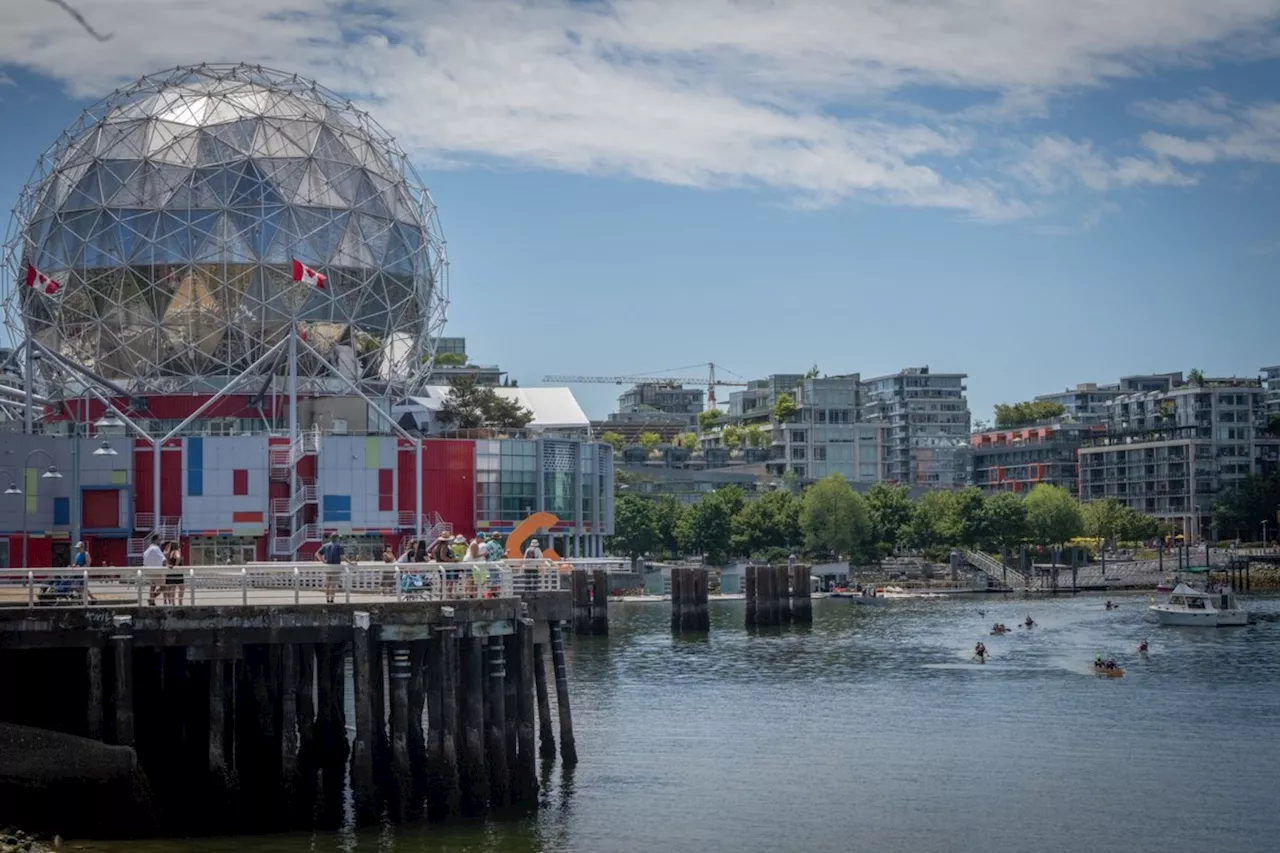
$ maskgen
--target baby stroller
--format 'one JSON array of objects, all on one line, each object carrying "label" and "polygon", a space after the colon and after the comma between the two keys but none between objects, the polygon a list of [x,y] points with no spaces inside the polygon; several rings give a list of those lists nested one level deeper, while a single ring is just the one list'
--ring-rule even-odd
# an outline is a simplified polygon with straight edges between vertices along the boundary
[{"label": "baby stroller", "polygon": [[81,602],[84,596],[84,586],[83,579],[78,577],[60,575],[53,578],[52,582],[42,587],[38,595],[38,603],[42,605],[75,604]]},{"label": "baby stroller", "polygon": [[416,573],[402,572],[400,579],[400,592],[403,600],[412,601],[419,601],[426,600],[428,591],[428,585],[422,576]]}]

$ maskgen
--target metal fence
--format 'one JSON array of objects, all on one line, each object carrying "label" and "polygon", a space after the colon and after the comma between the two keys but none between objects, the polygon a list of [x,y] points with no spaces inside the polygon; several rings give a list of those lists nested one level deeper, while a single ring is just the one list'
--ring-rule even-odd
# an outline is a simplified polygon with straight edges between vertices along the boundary
[{"label": "metal fence", "polygon": [[587,560],[559,563],[543,560],[510,560],[489,562],[401,564],[365,563],[331,566],[319,563],[261,563],[238,566],[203,566],[182,568],[0,569],[0,609],[48,607],[81,607],[271,605],[346,603],[374,603],[382,601],[439,601],[520,596],[527,593],[568,590],[567,573],[574,568],[620,570],[623,561]]}]

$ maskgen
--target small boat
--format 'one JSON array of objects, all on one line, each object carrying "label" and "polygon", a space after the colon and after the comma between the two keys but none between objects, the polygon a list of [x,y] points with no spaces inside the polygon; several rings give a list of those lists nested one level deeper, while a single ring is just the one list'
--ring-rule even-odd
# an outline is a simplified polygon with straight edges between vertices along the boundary
[{"label": "small boat", "polygon": [[1225,586],[1214,593],[1200,591],[1180,582],[1174,589],[1166,602],[1149,605],[1149,610],[1161,625],[1211,627],[1246,626],[1249,620],[1249,612],[1238,607],[1233,590]]},{"label": "small boat", "polygon": [[1123,669],[1116,665],[1114,661],[1110,661],[1106,663],[1094,662],[1094,672],[1098,677],[1115,678],[1123,677],[1124,673]]},{"label": "small boat", "polygon": [[1162,579],[1156,586],[1154,591],[1161,594],[1170,593],[1174,590],[1175,587]]},{"label": "small boat", "polygon": [[846,589],[838,589],[828,594],[828,598],[842,599],[847,600],[854,604],[872,606],[883,606],[886,599],[882,596],[875,595],[872,591],[861,591]]}]

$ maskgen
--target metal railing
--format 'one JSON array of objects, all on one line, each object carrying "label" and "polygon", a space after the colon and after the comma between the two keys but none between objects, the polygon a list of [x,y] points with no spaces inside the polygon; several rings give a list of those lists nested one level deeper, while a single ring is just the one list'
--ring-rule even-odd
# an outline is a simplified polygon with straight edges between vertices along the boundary
[{"label": "metal railing", "polygon": [[1003,584],[1007,583],[1011,586],[1027,586],[1027,578],[1015,568],[1006,566],[1000,561],[982,552],[974,550],[964,550],[963,554],[967,562],[984,573],[989,577]]},{"label": "metal railing", "polygon": [[258,606],[341,603],[376,603],[380,601],[441,601],[507,597],[567,589],[560,566],[547,560],[444,564],[399,564],[367,563],[333,566],[317,563],[267,563],[238,566],[189,567],[174,571],[165,568],[21,569],[0,569],[0,609],[29,609],[41,607]]}]

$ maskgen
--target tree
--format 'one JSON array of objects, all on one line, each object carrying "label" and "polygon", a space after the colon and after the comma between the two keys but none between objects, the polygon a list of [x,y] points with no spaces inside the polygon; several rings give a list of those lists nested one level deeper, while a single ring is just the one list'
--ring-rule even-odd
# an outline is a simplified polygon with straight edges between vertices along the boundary
[{"label": "tree", "polygon": [[609,445],[613,449],[614,453],[621,453],[625,445],[625,439],[621,434],[610,431],[603,433],[600,437],[601,441]]},{"label": "tree", "polygon": [[735,425],[729,425],[724,428],[721,433],[721,438],[725,446],[732,449],[740,446],[743,442],[744,437],[742,429]]},{"label": "tree", "polygon": [[1027,508],[1023,499],[1013,492],[1001,491],[985,500],[981,511],[983,544],[998,549],[1003,556],[1021,545],[1028,537]]},{"label": "tree", "polygon": [[1065,407],[1058,403],[1047,401],[1025,401],[1013,404],[996,404],[994,408],[996,426],[1000,428],[1009,428],[1060,417],[1065,413]]},{"label": "tree", "polygon": [[1275,413],[1271,413],[1268,417],[1267,425],[1264,429],[1265,434],[1271,437],[1280,437],[1280,412]]},{"label": "tree", "polygon": [[816,362],[804,376],[805,379],[815,379],[819,377],[819,369]]},{"label": "tree", "polygon": [[697,413],[697,420],[698,427],[701,432],[705,432],[709,430],[718,423],[722,415],[721,411],[717,409],[710,409]]},{"label": "tree", "polygon": [[434,365],[441,367],[460,367],[465,366],[467,359],[466,354],[448,352],[450,353],[440,353],[435,356]]},{"label": "tree", "polygon": [[682,448],[691,452],[695,451],[700,447],[697,435],[691,432],[678,434],[672,443],[676,446]]},{"label": "tree", "polygon": [[665,495],[654,501],[655,520],[658,536],[657,550],[669,556],[676,556],[680,550],[677,532],[686,509],[677,499],[670,495]]},{"label": "tree", "polygon": [[762,448],[768,443],[769,439],[764,430],[758,425],[753,424],[746,427],[743,432],[746,443],[750,448]]},{"label": "tree", "polygon": [[1061,545],[1083,533],[1084,525],[1080,507],[1064,487],[1042,483],[1035,486],[1025,499],[1029,540],[1042,546]]},{"label": "tree", "polygon": [[798,547],[803,540],[799,524],[801,501],[789,490],[775,490],[766,493],[756,500],[745,503],[733,516],[731,552],[737,554],[756,556],[769,549],[790,549]]},{"label": "tree", "polygon": [[1085,535],[1105,543],[1117,538],[1126,519],[1126,506],[1112,496],[1104,499],[1092,501],[1084,505],[1081,510]]},{"label": "tree", "polygon": [[632,495],[624,495],[615,500],[614,515],[614,533],[608,540],[607,547],[613,553],[623,554],[633,560],[656,549],[661,540],[658,524],[658,510],[654,503],[646,499]]},{"label": "tree", "polygon": [[900,540],[903,528],[911,521],[913,509],[906,487],[879,482],[869,489],[865,496],[872,530],[871,534],[874,542],[885,544],[886,553],[890,553]]},{"label": "tree", "polygon": [[1273,524],[1277,522],[1277,512],[1280,508],[1280,477],[1250,476],[1232,488],[1224,491],[1215,501],[1213,509],[1213,522],[1221,537],[1238,537],[1247,541],[1254,541],[1254,533],[1260,535],[1263,521]]},{"label": "tree", "polygon": [[643,447],[647,452],[652,453],[661,443],[661,437],[657,433],[651,432],[643,432],[637,438],[637,443]]},{"label": "tree", "polygon": [[977,487],[969,487],[952,493],[951,497],[947,525],[944,530],[947,539],[947,543],[973,549],[983,539],[985,532],[983,528],[985,521],[982,511],[985,503],[984,494]]},{"label": "tree", "polygon": [[728,558],[732,533],[732,514],[729,502],[718,493],[711,493],[689,506],[681,516],[676,529],[676,538],[681,548],[688,553],[702,554],[708,564],[723,565]]},{"label": "tree", "polygon": [[1203,372],[1198,368],[1194,368],[1189,371],[1187,378],[1187,384],[1199,388],[1204,388],[1206,380]]},{"label": "tree", "polygon": [[801,499],[800,526],[804,536],[806,550],[815,553],[828,553],[850,555],[868,541],[871,530],[869,516],[864,501],[839,474],[832,473],[808,488]]},{"label": "tree", "polygon": [[1118,539],[1132,541],[1142,541],[1154,539],[1160,536],[1161,522],[1156,518],[1144,514],[1125,505],[1116,534]]},{"label": "tree", "polygon": [[439,422],[455,429],[475,429],[485,427],[512,429],[523,428],[533,419],[532,411],[521,406],[518,402],[501,397],[493,388],[478,385],[473,377],[461,377],[453,384],[437,416]]},{"label": "tree", "polygon": [[779,393],[772,410],[772,417],[774,421],[780,424],[792,422],[799,415],[800,409],[795,403],[791,396],[785,393]]},{"label": "tree", "polygon": [[950,492],[932,489],[915,502],[911,516],[903,531],[903,539],[910,548],[922,551],[933,550],[949,544],[948,528],[952,513],[952,496]]}]

